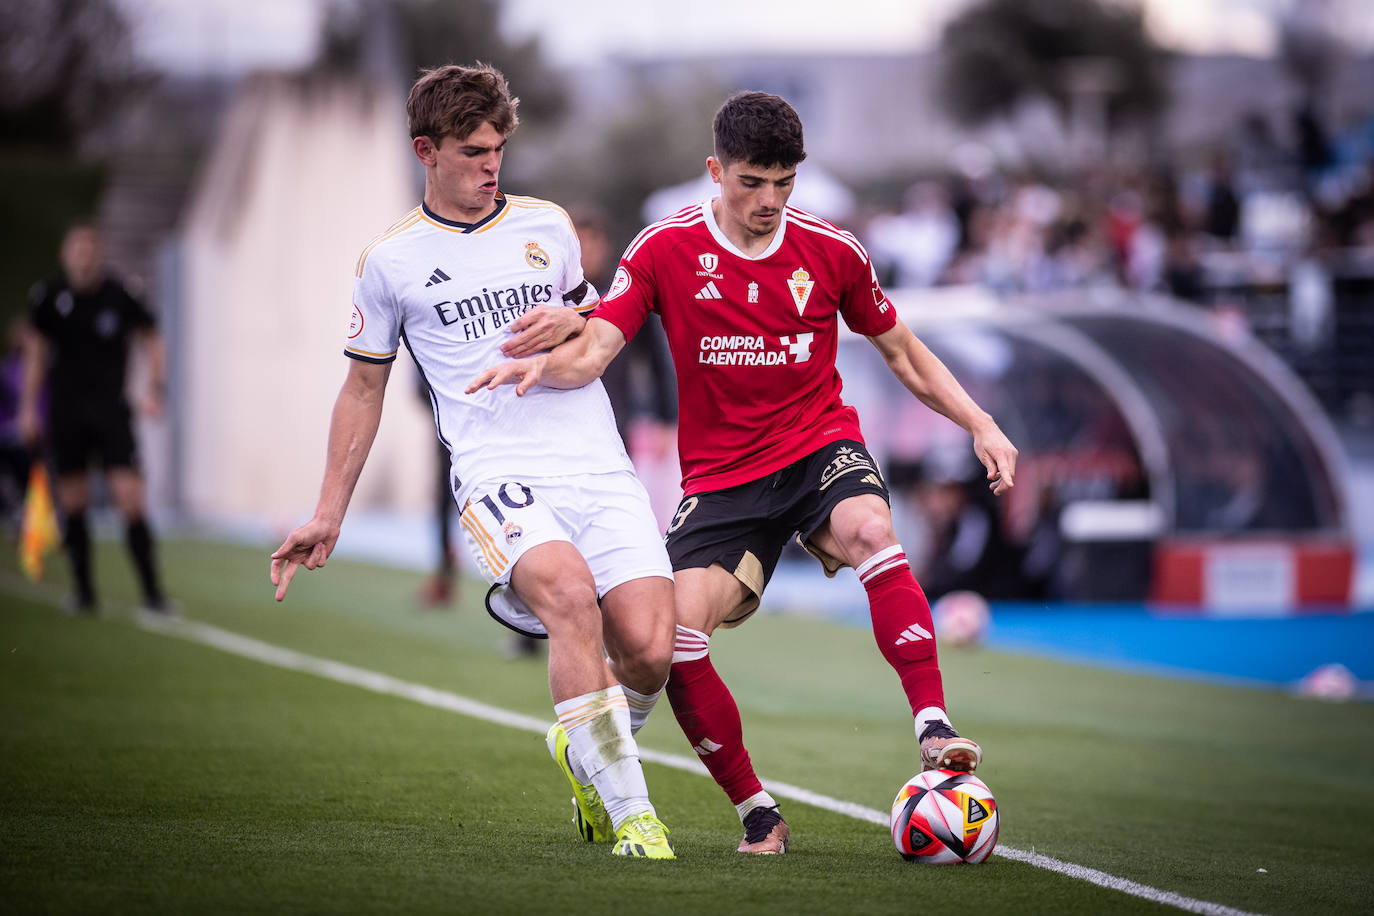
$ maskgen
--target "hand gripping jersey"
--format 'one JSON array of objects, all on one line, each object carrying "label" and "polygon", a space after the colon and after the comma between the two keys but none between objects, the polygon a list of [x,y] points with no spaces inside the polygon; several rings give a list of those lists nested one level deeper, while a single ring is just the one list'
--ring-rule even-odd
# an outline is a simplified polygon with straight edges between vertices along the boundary
[{"label": "hand gripping jersey", "polygon": [[566,212],[550,202],[528,197],[497,196],[497,210],[475,225],[443,220],[423,206],[410,212],[364,250],[356,269],[352,315],[344,352],[354,359],[382,363],[393,360],[403,339],[429,388],[439,437],[451,453],[456,493],[475,481],[537,479],[631,469],[615,425],[609,401],[599,381],[572,391],[538,386],[518,399],[512,385],[465,395],[464,388],[481,370],[505,360],[498,347],[511,336],[509,324],[530,308],[544,304],[572,306],[585,314],[595,307],[599,294],[583,279],[578,241]]},{"label": "hand gripping jersey", "polygon": [[896,314],[878,283],[866,251],[852,235],[804,211],[788,206],[768,250],[751,259],[736,248],[714,221],[710,202],[689,207],[644,229],[625,251],[609,292],[595,312],[631,338],[651,310],[660,313],[673,357],[679,388],[679,448],[685,494],[722,489],[761,478],[831,442],[846,438],[863,441],[856,412],[841,401],[842,382],[835,366],[839,314],[853,331],[870,337],[894,327]]}]

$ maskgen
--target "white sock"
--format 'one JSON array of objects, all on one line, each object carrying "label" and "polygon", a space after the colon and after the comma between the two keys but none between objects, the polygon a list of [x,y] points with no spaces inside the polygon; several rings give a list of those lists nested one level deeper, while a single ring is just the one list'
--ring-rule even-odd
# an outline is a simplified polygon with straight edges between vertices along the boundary
[{"label": "white sock", "polygon": [[647,721],[648,717],[661,696],[667,682],[651,694],[644,694],[622,685],[622,689],[626,697],[628,703],[631,734],[637,734]]},{"label": "white sock", "polygon": [[777,807],[777,803],[767,791],[760,791],[735,806],[742,822],[749,812],[757,808],[764,807]]},{"label": "white sock", "polygon": [[568,736],[570,744],[569,761],[577,760],[573,773],[581,781],[595,786],[615,828],[630,816],[645,812],[653,813],[636,745],[630,731],[628,702],[620,684],[596,691],[555,704],[555,711]]},{"label": "white sock", "polygon": [[939,707],[930,706],[921,709],[915,718],[914,728],[918,741],[926,726],[927,721],[933,719],[938,720],[949,726],[953,727],[945,711]]},{"label": "white sock", "polygon": [[675,646],[672,660],[673,664],[705,658],[709,651],[709,636],[703,632],[677,624],[675,636]]},{"label": "white sock", "polygon": [[593,780],[615,830],[628,818],[642,813],[657,814],[649,799],[648,792],[639,756],[618,758],[594,777]]},{"label": "white sock", "polygon": [[[631,735],[637,734],[642,727],[665,689],[666,683],[652,694],[647,695],[621,685],[628,704]],[[584,785],[591,781],[576,751],[570,745],[568,759],[574,774]]]}]

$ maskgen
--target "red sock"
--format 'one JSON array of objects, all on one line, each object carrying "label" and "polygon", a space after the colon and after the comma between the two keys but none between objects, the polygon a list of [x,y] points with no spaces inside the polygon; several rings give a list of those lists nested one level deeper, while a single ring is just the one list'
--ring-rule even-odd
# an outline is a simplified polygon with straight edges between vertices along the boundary
[{"label": "red sock", "polygon": [[897,672],[914,715],[926,707],[945,708],[943,690],[930,607],[924,594],[914,577],[900,544],[879,552],[857,567],[860,580],[867,591],[875,640],[884,657]]},{"label": "red sock", "polygon": [[710,661],[705,633],[678,626],[674,657],[666,690],[674,713],[686,737],[713,777],[734,804],[738,805],[763,790],[742,741],[742,727],[737,704]]}]

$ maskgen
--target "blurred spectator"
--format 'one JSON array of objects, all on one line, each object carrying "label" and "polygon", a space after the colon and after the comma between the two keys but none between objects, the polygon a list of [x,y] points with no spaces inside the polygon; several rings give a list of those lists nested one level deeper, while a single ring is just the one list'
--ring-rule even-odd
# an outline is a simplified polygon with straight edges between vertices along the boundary
[{"label": "blurred spectator", "polygon": [[987,487],[982,468],[962,449],[935,449],[928,453],[919,465],[890,477],[899,493],[918,507],[928,529],[927,551],[917,580],[931,602],[952,591],[971,590],[987,598],[1022,598],[1028,591],[1022,579],[1022,551],[1005,536],[995,502]]},{"label": "blurred spectator", "polygon": [[1252,111],[1243,116],[1235,147],[1235,157],[1237,165],[1237,182],[1242,195],[1258,191],[1270,191],[1294,187],[1297,170],[1293,158],[1275,138],[1267,117],[1262,112]]},{"label": "blurred spectator", "polygon": [[17,318],[10,326],[7,335],[7,349],[0,367],[0,512],[8,519],[13,519],[16,531],[31,463],[31,452],[24,442],[20,429],[19,418],[24,366],[23,351],[23,325]]},{"label": "blurred spectator", "polygon": [[1296,156],[1297,162],[1308,185],[1313,187],[1323,174],[1334,162],[1334,154],[1330,140],[1311,101],[1306,99],[1293,113],[1294,128],[1297,136],[1297,147]]},{"label": "blurred spectator", "polygon": [[1025,543],[1021,561],[1022,593],[1016,596],[1025,600],[1055,600],[1065,598],[1065,589],[1061,579],[1061,568],[1065,547],[1060,524],[1062,509],[1054,486],[1044,486],[1037,491],[1035,517]]},{"label": "blurred spectator", "polygon": [[1206,185],[1205,212],[1201,229],[1206,233],[1225,242],[1232,242],[1239,233],[1240,206],[1234,183],[1234,175],[1229,158],[1222,154],[1214,154]]},{"label": "blurred spectator", "polygon": [[[640,479],[649,494],[654,513],[661,527],[665,527],[681,496],[677,458],[677,397],[676,378],[666,336],[658,316],[650,313],[639,333],[632,337],[606,369],[601,379],[612,405],[618,431]],[[570,210],[582,249],[583,274],[602,296],[608,295],[617,259],[609,234],[609,223],[603,211],[585,203]]]},{"label": "blurred spectator", "polygon": [[1176,298],[1195,303],[1202,302],[1204,292],[1202,271],[1191,234],[1181,225],[1174,225],[1168,231],[1165,244],[1164,277],[1165,289]]},{"label": "blurred spectator", "polygon": [[[632,445],[644,441],[657,452],[671,453],[674,448],[672,438],[677,416],[675,378],[666,338],[657,315],[651,315],[640,332],[633,337],[606,369],[601,379],[610,399],[622,440],[634,459]],[[571,214],[581,247],[583,274],[602,296],[608,294],[616,262],[609,233],[609,223],[604,213],[594,206],[584,204],[571,209]],[[648,432],[632,437],[633,428],[638,421],[645,422]]]},{"label": "blurred spectator", "polygon": [[923,181],[911,187],[905,197],[905,207],[901,213],[878,216],[870,222],[868,234],[873,240],[871,253],[895,286],[910,288],[929,287],[936,283],[958,248],[961,232],[958,218],[951,206],[948,192],[936,181]]},{"label": "blurred spectator", "polygon": [[[912,187],[904,213],[872,218],[863,237],[880,278],[905,286],[976,285],[1001,297],[1109,287],[1164,295],[1211,312],[1214,329],[1260,342],[1285,361],[1338,420],[1366,427],[1374,413],[1374,356],[1367,344],[1374,302],[1374,109],[1338,128],[1313,101],[1289,110],[1280,135],[1264,112],[1250,112],[1238,120],[1224,149],[1164,150],[1149,174],[1096,162],[1077,171],[999,172],[990,153],[974,170],[953,153],[950,175],[928,177]],[[1086,302],[1082,296],[1035,296],[1021,300],[1029,303]]]},{"label": "blurred spectator", "polygon": [[152,532],[146,520],[143,481],[139,471],[129,403],[125,395],[128,352],[132,341],[141,342],[148,360],[149,389],[139,404],[146,416],[160,416],[164,391],[164,362],[162,342],[151,313],[103,265],[102,235],[93,224],[79,223],[69,228],[61,245],[62,274],[33,288],[19,424],[26,445],[40,442],[39,392],[46,375],[49,398],[46,443],[57,474],[57,502],[64,519],[64,545],[72,566],[75,589],[72,606],[75,613],[96,613],[97,603],[91,567],[91,546],[87,515],[90,501],[88,473],[93,463],[103,471],[115,503],[124,520],[126,540],[143,593],[143,611],[166,615],[172,611],[159,582]]}]

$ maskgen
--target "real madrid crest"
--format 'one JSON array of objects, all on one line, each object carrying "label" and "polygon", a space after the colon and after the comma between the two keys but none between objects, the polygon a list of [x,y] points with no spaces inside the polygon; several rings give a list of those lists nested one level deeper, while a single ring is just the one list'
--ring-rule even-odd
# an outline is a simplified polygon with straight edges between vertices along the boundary
[{"label": "real madrid crest", "polygon": [[806,269],[798,267],[788,279],[788,287],[800,315],[803,311],[815,284]]},{"label": "real madrid crest", "polygon": [[548,256],[536,241],[529,241],[525,243],[525,258],[528,264],[533,268],[542,270],[547,269],[550,265],[550,261]]}]

